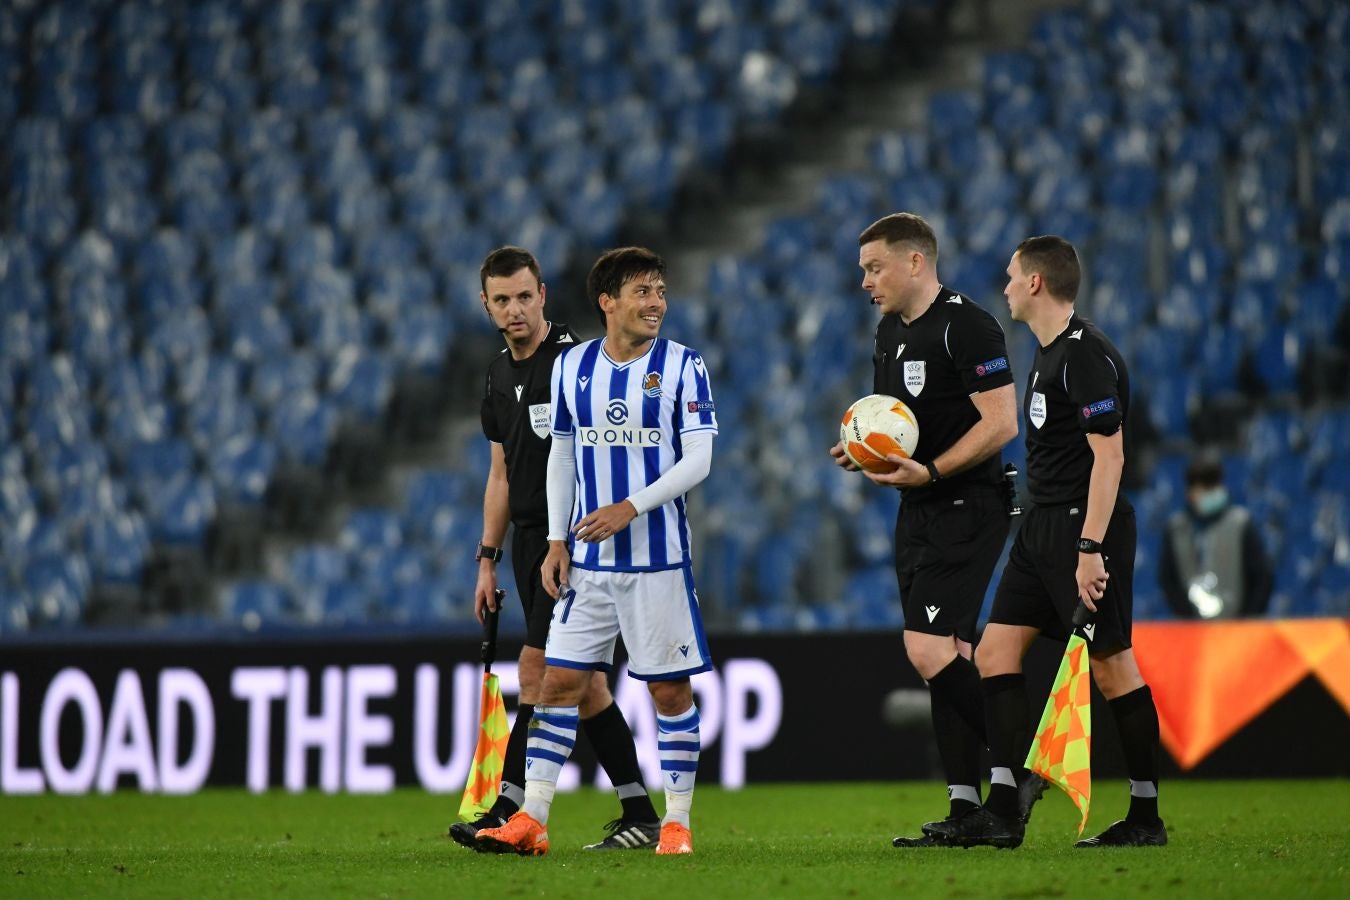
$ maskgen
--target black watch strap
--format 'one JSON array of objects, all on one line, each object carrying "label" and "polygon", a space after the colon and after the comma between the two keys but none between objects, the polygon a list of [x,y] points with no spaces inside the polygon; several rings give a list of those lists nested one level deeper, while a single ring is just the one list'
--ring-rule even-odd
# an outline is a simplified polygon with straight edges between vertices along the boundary
[{"label": "black watch strap", "polygon": [[500,562],[503,556],[503,552],[501,548],[493,547],[485,545],[480,541],[477,546],[474,559],[479,560],[487,558],[495,562]]},{"label": "black watch strap", "polygon": [[934,462],[930,461],[924,465],[931,479],[930,483],[936,483],[942,478]]},{"label": "black watch strap", "polygon": [[1077,543],[1077,549],[1079,553],[1095,554],[1100,554],[1102,551],[1102,546],[1100,542],[1085,538],[1081,538]]}]

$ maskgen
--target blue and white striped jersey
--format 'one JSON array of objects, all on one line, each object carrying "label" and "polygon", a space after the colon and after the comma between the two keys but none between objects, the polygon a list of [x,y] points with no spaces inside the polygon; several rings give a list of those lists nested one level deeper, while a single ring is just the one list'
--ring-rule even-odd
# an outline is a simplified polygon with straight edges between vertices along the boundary
[{"label": "blue and white striped jersey", "polygon": [[[707,370],[700,355],[693,349],[659,337],[642,357],[618,365],[603,351],[603,339],[591,340],[570,348],[555,360],[552,376],[553,439],[574,441],[576,461],[576,488],[571,525],[601,506],[619,502],[654,482],[681,458],[681,436],[702,431],[717,433],[717,423]],[[573,544],[573,565],[583,568],[616,571],[652,571],[688,566],[691,556],[691,541],[683,495],[634,519],[627,529],[600,543]]]}]

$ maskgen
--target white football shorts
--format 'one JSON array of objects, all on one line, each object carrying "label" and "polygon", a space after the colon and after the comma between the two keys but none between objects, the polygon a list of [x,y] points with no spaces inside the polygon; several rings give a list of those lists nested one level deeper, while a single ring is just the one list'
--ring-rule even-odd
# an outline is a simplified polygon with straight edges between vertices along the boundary
[{"label": "white football shorts", "polygon": [[547,665],[566,668],[608,671],[612,668],[616,638],[621,634],[629,655],[629,676],[646,681],[674,680],[713,669],[690,568],[640,572],[600,571],[571,567],[567,585],[555,605],[545,649]]}]

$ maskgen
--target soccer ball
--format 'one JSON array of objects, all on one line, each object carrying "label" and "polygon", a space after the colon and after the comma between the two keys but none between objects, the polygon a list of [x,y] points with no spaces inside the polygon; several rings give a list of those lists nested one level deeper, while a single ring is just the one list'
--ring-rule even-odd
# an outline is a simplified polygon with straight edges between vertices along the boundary
[{"label": "soccer ball", "polygon": [[885,458],[889,453],[908,458],[912,455],[919,437],[918,423],[911,409],[896,397],[882,394],[871,394],[856,401],[843,416],[839,437],[847,457],[856,465],[869,472],[884,473],[893,471],[898,466]]}]

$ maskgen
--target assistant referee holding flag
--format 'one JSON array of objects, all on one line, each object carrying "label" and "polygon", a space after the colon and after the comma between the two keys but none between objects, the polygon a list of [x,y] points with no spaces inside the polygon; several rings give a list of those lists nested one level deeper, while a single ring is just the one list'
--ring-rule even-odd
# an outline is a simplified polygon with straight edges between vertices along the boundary
[{"label": "assistant referee holding flag", "polygon": [[1094,614],[1083,632],[1089,646],[1091,672],[1117,723],[1130,782],[1129,814],[1097,836],[1077,842],[1078,847],[1163,845],[1168,833],[1158,814],[1159,722],[1151,692],[1140,673],[1131,648],[1132,584],[1136,544],[1134,508],[1119,492],[1124,456],[1122,431],[1131,405],[1130,379],[1124,360],[1105,334],[1073,309],[1081,275],[1076,249],[1062,237],[1044,236],[1023,240],[1009,262],[1006,294],[1013,319],[1027,324],[1039,342],[1024,397],[1028,486],[1033,505],[1020,529],[998,587],[990,619],[975,655],[985,691],[988,743],[993,767],[987,806],[955,822],[939,823],[931,833],[950,844],[1018,847],[1024,838],[1014,781],[1027,755],[1030,725],[1029,706],[1020,662],[1037,634],[1067,641],[1075,608],[1080,601]]},{"label": "assistant referee holding flag", "polygon": [[[484,607],[496,608],[496,567],[509,523],[513,525],[512,566],[527,621],[527,635],[519,659],[520,702],[505,756],[501,789],[494,806],[478,820],[452,824],[449,834],[460,844],[476,849],[477,831],[502,825],[524,800],[526,735],[539,695],[544,669],[544,650],[555,602],[542,588],[540,568],[547,551],[546,469],[551,445],[550,376],[556,356],[579,341],[566,325],[544,319],[546,290],[537,261],[527,250],[507,245],[488,254],[480,270],[481,300],[490,319],[508,344],[489,366],[481,411],[483,432],[491,444],[491,466],[485,490],[482,538],[476,556],[480,563],[474,606],[481,622]],[[661,824],[644,786],[630,728],[612,696],[604,672],[595,672],[580,705],[581,725],[622,802],[622,816],[609,824],[609,836],[586,848],[602,850],[655,848]]]},{"label": "assistant referee holding flag", "polygon": [[[872,223],[859,237],[859,265],[864,271],[862,286],[881,313],[874,349],[874,392],[900,397],[913,411],[921,429],[912,460],[892,456],[898,467],[893,473],[868,476],[878,484],[903,490],[895,534],[895,563],[905,618],[904,643],[909,660],[930,686],[933,728],[948,783],[949,819],[978,808],[984,717],[979,675],[970,660],[980,606],[1010,529],[1002,487],[1001,448],[1017,434],[1015,391],[1002,328],[989,312],[937,280],[937,239],[927,221],[911,213],[895,213]],[[895,837],[895,847],[931,847],[933,837]],[[842,467],[854,470],[839,443],[830,452]]]}]

